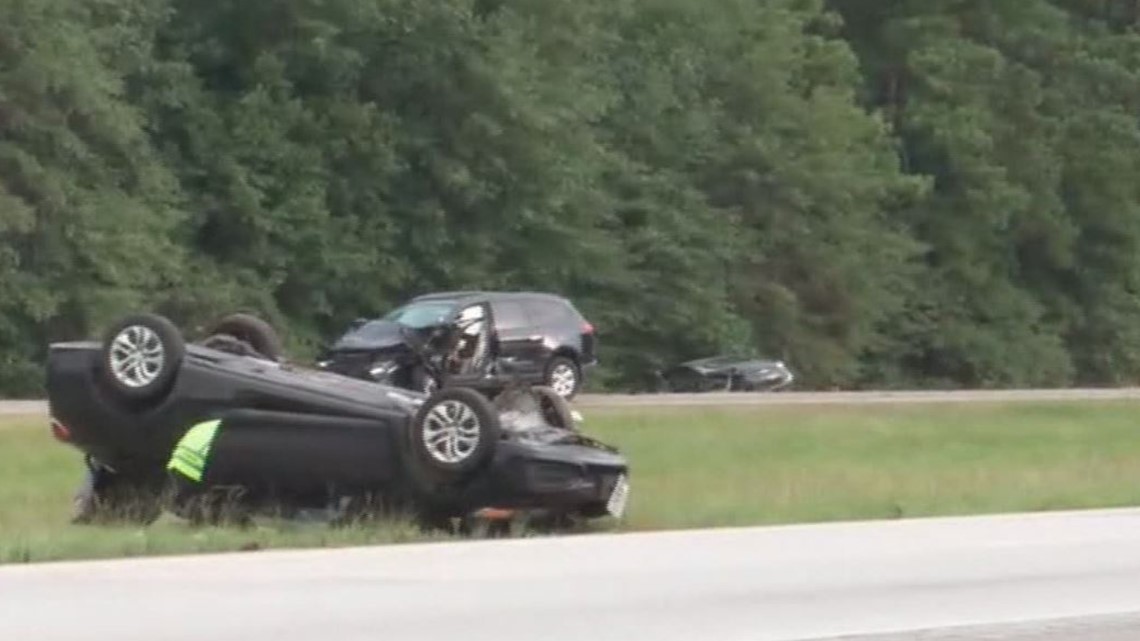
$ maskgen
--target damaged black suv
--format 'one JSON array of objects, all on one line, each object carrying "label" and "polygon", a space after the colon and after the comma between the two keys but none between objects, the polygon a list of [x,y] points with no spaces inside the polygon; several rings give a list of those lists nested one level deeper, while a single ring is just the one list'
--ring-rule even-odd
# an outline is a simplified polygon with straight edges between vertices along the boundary
[{"label": "damaged black suv", "polygon": [[494,393],[511,380],[547,386],[569,401],[581,390],[587,371],[597,364],[597,335],[594,327],[565,296],[538,292],[458,291],[427,294],[412,299],[379,319],[359,319],[318,357],[318,366],[332,372],[424,392],[446,385],[460,385]]}]

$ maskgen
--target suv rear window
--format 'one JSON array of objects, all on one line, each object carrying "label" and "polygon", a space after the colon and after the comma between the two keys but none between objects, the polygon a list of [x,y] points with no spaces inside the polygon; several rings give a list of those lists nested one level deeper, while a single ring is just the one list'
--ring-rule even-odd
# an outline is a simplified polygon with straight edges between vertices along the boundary
[{"label": "suv rear window", "polygon": [[522,304],[516,301],[492,301],[492,312],[496,327],[506,330],[512,329],[516,329],[528,326],[531,322]]},{"label": "suv rear window", "polygon": [[529,300],[524,303],[532,321],[536,324],[565,323],[574,322],[578,319],[578,315],[573,308],[566,303],[561,301]]}]

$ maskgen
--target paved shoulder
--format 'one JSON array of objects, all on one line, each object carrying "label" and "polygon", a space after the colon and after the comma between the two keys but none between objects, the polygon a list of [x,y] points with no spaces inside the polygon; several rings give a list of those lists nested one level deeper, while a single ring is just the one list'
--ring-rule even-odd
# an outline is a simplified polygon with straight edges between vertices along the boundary
[{"label": "paved shoulder", "polygon": [[[249,641],[374,641],[377,637],[476,641],[514,639],[610,641],[622,639],[786,641],[1016,623],[1140,613],[1140,510],[1109,511],[610,535],[573,536],[482,542],[413,544],[346,550],[269,552],[115,562],[65,563],[0,568],[0,639],[75,640],[93,629],[114,640],[240,638]],[[1063,637],[1022,637],[1021,641],[1071,641]],[[1118,641],[1082,635],[1080,641]]]}]

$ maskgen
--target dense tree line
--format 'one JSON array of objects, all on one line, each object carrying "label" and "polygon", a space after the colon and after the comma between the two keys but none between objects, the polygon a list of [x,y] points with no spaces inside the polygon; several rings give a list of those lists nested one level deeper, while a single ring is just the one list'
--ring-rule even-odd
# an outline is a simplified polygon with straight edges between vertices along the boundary
[{"label": "dense tree line", "polygon": [[1140,374],[1140,3],[1134,0],[688,0],[433,0],[0,0],[0,390],[12,396],[38,393],[47,342],[95,335],[106,322],[129,309],[158,309],[189,329],[233,309],[252,309],[275,323],[302,360],[357,316],[381,313],[412,294],[443,288],[533,288],[568,294],[600,329],[605,363],[596,385],[636,389],[654,367],[719,351],[742,351],[787,359],[805,387],[970,387],[1127,383]]}]

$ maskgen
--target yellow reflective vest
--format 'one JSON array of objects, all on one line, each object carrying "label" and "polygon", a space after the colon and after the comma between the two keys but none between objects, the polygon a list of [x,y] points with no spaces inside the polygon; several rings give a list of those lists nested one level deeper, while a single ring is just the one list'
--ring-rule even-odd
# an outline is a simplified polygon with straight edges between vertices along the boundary
[{"label": "yellow reflective vest", "polygon": [[177,472],[196,482],[200,482],[207,463],[209,452],[221,422],[220,420],[212,420],[199,423],[190,428],[178,442],[167,465],[167,470]]}]

